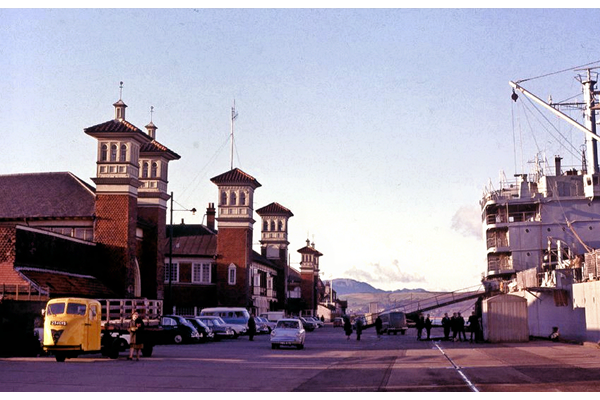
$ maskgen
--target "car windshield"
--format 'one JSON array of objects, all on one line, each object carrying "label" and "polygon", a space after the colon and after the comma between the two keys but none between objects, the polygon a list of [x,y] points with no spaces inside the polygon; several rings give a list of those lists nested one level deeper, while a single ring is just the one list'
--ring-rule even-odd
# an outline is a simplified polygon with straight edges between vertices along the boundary
[{"label": "car windshield", "polygon": [[47,308],[47,315],[54,315],[63,314],[65,310],[65,303],[52,303],[54,304],[49,304]]},{"label": "car windshield", "polygon": [[298,327],[298,323],[295,321],[278,321],[276,328],[293,329],[297,329]]},{"label": "car windshield", "polygon": [[86,311],[86,306],[85,304],[77,303],[69,303],[67,307],[67,314],[78,315],[85,315]]}]

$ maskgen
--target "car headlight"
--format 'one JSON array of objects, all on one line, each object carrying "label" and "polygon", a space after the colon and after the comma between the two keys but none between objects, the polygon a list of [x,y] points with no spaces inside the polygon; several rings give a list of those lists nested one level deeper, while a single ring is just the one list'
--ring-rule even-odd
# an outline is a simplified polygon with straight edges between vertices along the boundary
[{"label": "car headlight", "polygon": [[271,336],[275,336],[276,332],[274,329],[272,332],[271,330]]}]

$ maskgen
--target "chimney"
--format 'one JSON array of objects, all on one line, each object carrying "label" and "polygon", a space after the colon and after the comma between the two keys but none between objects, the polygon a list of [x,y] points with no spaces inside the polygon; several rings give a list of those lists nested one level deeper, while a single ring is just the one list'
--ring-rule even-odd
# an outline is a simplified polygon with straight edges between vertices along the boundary
[{"label": "chimney", "polygon": [[215,227],[215,219],[216,211],[214,205],[214,203],[209,203],[206,211],[207,221],[207,226],[209,229],[214,231]]},{"label": "chimney", "polygon": [[556,176],[560,176],[561,174],[561,162],[562,158],[559,156],[555,156],[555,174]]}]

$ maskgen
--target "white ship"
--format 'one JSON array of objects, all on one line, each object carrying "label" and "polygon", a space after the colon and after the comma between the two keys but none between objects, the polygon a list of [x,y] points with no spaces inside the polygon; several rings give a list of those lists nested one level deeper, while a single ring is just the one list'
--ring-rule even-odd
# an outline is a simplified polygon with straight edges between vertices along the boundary
[{"label": "white ship", "polygon": [[[582,87],[583,102],[555,103],[544,101],[523,87],[524,81],[511,82],[514,101],[527,101],[549,116],[555,115],[583,133],[585,143],[580,154],[582,163],[577,167],[563,167],[560,156],[554,156],[554,165],[550,167],[543,156],[538,155],[529,174],[516,174],[512,182],[504,179],[495,187],[486,187],[481,203],[483,229],[487,252],[487,271],[484,281],[486,288],[500,291],[504,310],[500,312],[492,299],[484,301],[484,328],[489,337],[510,340],[520,337],[549,337],[555,327],[559,329],[561,339],[598,343],[600,339],[600,250],[600,197],[600,169],[598,165],[598,142],[600,138],[596,133],[596,113],[600,108],[597,102],[597,67],[571,70]],[[583,110],[583,121],[579,122],[564,113],[565,107]],[[510,314],[512,318],[503,320],[501,314]],[[515,311],[515,305],[522,304],[521,311]]]}]

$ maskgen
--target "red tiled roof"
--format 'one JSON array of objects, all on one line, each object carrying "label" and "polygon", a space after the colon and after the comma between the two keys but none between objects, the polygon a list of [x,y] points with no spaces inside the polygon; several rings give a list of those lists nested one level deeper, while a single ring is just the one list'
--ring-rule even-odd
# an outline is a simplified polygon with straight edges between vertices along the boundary
[{"label": "red tiled roof", "polygon": [[256,211],[258,215],[286,215],[290,217],[294,215],[293,214],[290,210],[275,202],[274,202],[270,204],[257,210]]},{"label": "red tiled roof", "polygon": [[152,142],[142,144],[140,149],[140,153],[166,153],[169,159],[176,160],[182,158],[178,154],[169,149],[155,140],[150,141]]},{"label": "red tiled roof", "polygon": [[237,168],[236,168],[215,177],[211,178],[211,182],[217,184],[249,184],[255,188],[262,186],[255,178]]},{"label": "red tiled roof", "polygon": [[57,297],[72,296],[92,298],[113,298],[117,295],[96,278],[92,276],[71,274],[68,273],[37,269],[16,268],[18,272],[39,289],[45,290],[49,288],[49,293],[50,297]]},{"label": "red tiled roof", "polygon": [[150,138],[147,134],[132,124],[127,121],[114,120],[110,120],[103,123],[92,126],[84,129],[84,133],[97,132],[134,132],[143,134]]}]

